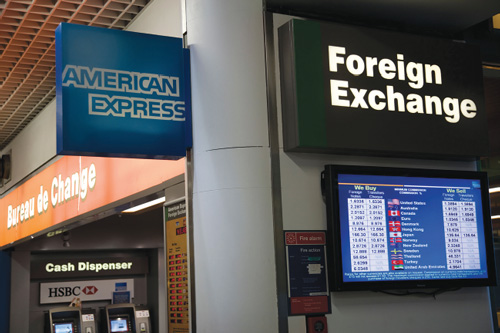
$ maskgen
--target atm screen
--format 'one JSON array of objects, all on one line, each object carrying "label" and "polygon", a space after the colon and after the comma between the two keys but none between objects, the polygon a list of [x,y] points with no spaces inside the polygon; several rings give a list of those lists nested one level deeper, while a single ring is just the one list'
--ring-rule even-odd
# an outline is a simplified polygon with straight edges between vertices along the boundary
[{"label": "atm screen", "polygon": [[127,319],[123,318],[118,318],[116,319],[111,319],[110,321],[111,331],[112,333],[117,332],[129,332]]},{"label": "atm screen", "polygon": [[73,333],[73,324],[71,323],[57,323],[55,324],[54,325],[54,332],[57,333]]}]

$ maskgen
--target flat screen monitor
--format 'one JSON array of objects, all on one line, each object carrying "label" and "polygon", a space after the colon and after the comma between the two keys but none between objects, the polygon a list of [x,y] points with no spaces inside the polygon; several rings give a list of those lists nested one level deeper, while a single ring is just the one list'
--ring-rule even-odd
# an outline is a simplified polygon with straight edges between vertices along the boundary
[{"label": "flat screen monitor", "polygon": [[117,332],[129,332],[129,328],[128,321],[126,318],[118,318],[114,319],[111,319],[110,322],[110,329],[112,333]]},{"label": "flat screen monitor", "polygon": [[73,323],[71,322],[67,322],[65,323],[56,323],[52,326],[54,326],[54,333],[74,333],[73,328]]},{"label": "flat screen monitor", "polygon": [[333,291],[350,290],[379,290],[425,288],[452,288],[472,286],[488,286],[496,283],[487,173],[417,169],[385,168],[327,165],[322,176],[322,180],[327,208],[329,265],[330,284]]}]

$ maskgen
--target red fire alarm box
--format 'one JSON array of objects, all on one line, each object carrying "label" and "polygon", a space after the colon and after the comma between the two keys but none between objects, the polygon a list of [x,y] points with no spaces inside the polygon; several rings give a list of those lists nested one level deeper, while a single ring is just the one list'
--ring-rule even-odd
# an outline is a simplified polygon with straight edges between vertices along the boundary
[{"label": "red fire alarm box", "polygon": [[327,333],[328,331],[327,324],[327,320],[325,316],[308,316],[307,318],[306,316],[307,326],[307,333]]}]

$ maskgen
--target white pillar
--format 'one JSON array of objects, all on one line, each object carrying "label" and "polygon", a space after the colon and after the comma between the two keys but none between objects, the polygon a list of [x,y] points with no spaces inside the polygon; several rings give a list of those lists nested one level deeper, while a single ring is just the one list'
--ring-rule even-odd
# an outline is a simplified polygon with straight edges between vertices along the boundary
[{"label": "white pillar", "polygon": [[278,332],[278,321],[272,211],[270,158],[267,115],[262,0],[186,0],[188,42],[191,52],[194,160],[193,214],[197,332]]}]

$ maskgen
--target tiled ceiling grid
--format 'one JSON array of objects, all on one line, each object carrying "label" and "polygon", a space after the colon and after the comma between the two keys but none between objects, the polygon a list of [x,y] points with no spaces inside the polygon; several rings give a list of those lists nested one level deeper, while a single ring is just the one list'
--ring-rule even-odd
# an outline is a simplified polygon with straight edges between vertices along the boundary
[{"label": "tiled ceiling grid", "polygon": [[0,0],[0,151],[55,97],[55,30],[60,22],[65,22],[109,28],[122,29],[146,6],[149,0],[10,0],[4,1]]}]

